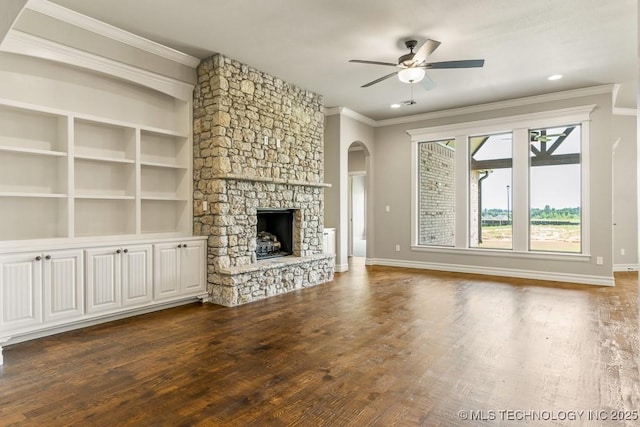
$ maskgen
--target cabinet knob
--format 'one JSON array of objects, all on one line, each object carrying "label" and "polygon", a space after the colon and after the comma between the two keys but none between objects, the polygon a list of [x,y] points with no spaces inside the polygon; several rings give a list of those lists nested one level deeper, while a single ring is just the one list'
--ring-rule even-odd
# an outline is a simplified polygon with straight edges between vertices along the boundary
[{"label": "cabinet knob", "polygon": [[128,249],[125,248],[123,251],[124,253],[128,253]]},{"label": "cabinet knob", "polygon": [[116,251],[117,254],[120,254],[121,252],[120,248],[119,250],[118,248]]},{"label": "cabinet knob", "polygon": [[186,248],[187,246],[187,244],[183,244],[183,247]]},{"label": "cabinet knob", "polygon": [[46,255],[45,258],[45,260],[50,260],[51,258],[51,256],[50,255]]},{"label": "cabinet knob", "polygon": [[179,243],[178,248],[182,248],[182,244],[180,244]]},{"label": "cabinet knob", "polygon": [[37,261],[39,261],[43,258],[40,256],[36,256],[35,259]]}]

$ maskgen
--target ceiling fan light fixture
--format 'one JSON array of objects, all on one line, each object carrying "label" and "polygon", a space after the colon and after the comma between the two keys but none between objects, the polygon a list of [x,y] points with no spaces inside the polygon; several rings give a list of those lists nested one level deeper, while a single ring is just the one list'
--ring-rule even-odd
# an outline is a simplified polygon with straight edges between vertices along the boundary
[{"label": "ceiling fan light fixture", "polygon": [[401,82],[408,83],[416,83],[420,81],[424,78],[425,74],[425,70],[422,68],[417,68],[407,68],[403,69],[398,72],[398,77]]},{"label": "ceiling fan light fixture", "polygon": [[395,103],[393,104],[392,105],[391,103],[390,108],[395,109],[400,108],[401,106],[401,104]]}]

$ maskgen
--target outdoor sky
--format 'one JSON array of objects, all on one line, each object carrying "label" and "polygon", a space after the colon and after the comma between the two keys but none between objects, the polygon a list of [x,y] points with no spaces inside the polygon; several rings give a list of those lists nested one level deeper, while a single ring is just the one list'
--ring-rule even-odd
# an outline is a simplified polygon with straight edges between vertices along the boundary
[{"label": "outdoor sky", "polygon": [[[538,166],[531,169],[530,182],[530,207],[543,209],[547,205],[554,209],[580,207],[580,190],[581,180],[580,165],[560,165],[558,166]],[[487,179],[482,182],[483,209],[507,209],[507,185],[509,185],[509,192],[512,193],[511,169],[494,169]],[[478,160],[511,158],[511,134],[492,135],[474,157]],[[580,140],[579,127],[572,131],[553,154],[580,153]],[[562,133],[565,127],[547,129],[549,135]],[[509,200],[509,209],[512,210],[512,194]],[[554,141],[550,141],[546,144],[550,147]]]}]

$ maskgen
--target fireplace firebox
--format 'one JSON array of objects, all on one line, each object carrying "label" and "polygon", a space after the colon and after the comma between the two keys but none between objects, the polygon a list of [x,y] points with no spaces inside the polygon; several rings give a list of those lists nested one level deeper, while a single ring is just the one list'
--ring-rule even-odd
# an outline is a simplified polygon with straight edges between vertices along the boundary
[{"label": "fireplace firebox", "polygon": [[288,209],[258,208],[257,213],[256,259],[262,259],[287,256],[293,254],[293,216],[294,210]]}]

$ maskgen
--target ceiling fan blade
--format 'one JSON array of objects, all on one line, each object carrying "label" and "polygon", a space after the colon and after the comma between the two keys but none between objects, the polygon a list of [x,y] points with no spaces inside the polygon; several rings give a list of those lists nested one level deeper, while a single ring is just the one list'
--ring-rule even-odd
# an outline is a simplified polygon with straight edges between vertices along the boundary
[{"label": "ceiling fan blade", "polygon": [[440,69],[463,68],[470,68],[483,67],[484,63],[484,59],[479,59],[477,60],[469,60],[449,61],[430,63],[425,64],[423,68],[432,69]]},{"label": "ceiling fan blade", "polygon": [[413,58],[414,62],[418,64],[424,62],[428,56],[432,54],[435,50],[441,43],[434,40],[428,39],[420,48],[415,54]]},{"label": "ceiling fan blade", "polygon": [[435,82],[427,75],[426,74],[420,82],[420,83],[426,91],[433,89],[435,86]]},{"label": "ceiling fan blade", "polygon": [[361,88],[369,87],[375,84],[385,80],[397,74],[397,72],[392,72],[394,73],[391,73],[382,77],[368,83],[360,87],[363,87]]},{"label": "ceiling fan blade", "polygon": [[349,60],[349,62],[356,63],[371,64],[375,65],[394,66],[394,67],[398,65],[394,63],[385,62],[373,61],[365,60],[361,60],[351,59],[353,60]]}]

